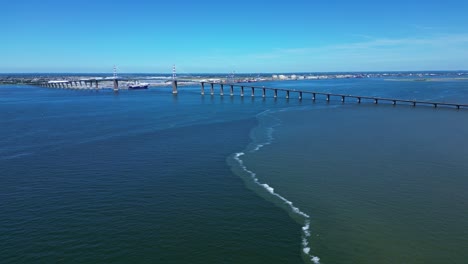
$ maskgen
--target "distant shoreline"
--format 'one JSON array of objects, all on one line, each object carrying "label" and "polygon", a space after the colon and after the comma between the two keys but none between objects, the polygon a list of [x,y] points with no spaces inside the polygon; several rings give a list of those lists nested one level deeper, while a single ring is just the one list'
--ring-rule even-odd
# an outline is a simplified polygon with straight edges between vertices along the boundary
[{"label": "distant shoreline", "polygon": [[433,82],[452,81],[468,81],[468,77],[452,78],[454,77],[444,77],[440,78],[425,78],[409,79],[401,78],[383,79],[386,81],[390,81],[409,82]]},{"label": "distant shoreline", "polygon": [[[272,74],[268,73],[250,74],[226,74],[222,73],[204,74],[177,74],[177,80],[190,80],[193,82],[211,82],[238,83],[268,81],[318,80],[341,79],[383,79],[386,81],[426,81],[430,82],[434,81],[463,81],[468,80],[468,71],[447,71],[443,72],[431,71],[426,72],[376,72],[332,73],[288,73]],[[97,74],[65,73],[61,74],[50,73],[46,74],[40,73],[22,74],[0,74],[0,84],[32,84],[41,82],[60,81],[66,80],[69,81],[76,81],[90,79],[107,79],[113,75],[109,73]],[[119,73],[117,77],[122,78],[150,81],[155,84],[151,86],[164,86],[169,85],[173,75],[165,74],[149,74],[145,73],[139,74]]]}]

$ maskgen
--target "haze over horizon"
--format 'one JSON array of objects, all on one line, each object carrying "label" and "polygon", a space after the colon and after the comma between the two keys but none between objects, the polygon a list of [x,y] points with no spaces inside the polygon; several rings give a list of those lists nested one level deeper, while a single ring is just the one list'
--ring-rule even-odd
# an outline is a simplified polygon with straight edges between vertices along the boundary
[{"label": "haze over horizon", "polygon": [[466,14],[468,10],[468,3],[464,1],[427,2],[422,5],[419,1],[409,2],[398,0],[384,6],[371,1],[289,1],[285,3],[278,2],[241,0],[234,3],[214,3],[206,0],[196,2],[182,1],[175,4],[167,2],[157,3],[138,1],[123,3],[105,0],[98,3],[88,0],[70,3],[54,0],[43,2],[26,0],[2,3],[3,14],[0,18],[0,29],[6,41],[0,42],[0,72],[10,73],[29,72],[39,73],[52,72],[100,73],[112,71],[113,65],[117,65],[119,72],[132,73],[168,73],[176,63],[178,73],[206,73],[235,71],[240,73],[305,72],[401,71],[468,70],[468,38]]}]

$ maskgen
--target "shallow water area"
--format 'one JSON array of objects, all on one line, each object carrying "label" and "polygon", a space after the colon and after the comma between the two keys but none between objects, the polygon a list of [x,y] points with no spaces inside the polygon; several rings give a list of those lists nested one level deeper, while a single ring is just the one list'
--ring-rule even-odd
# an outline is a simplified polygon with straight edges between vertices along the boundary
[{"label": "shallow water area", "polygon": [[[452,109],[412,108],[413,107],[368,104],[362,106],[350,105],[322,107],[312,106],[271,112],[260,117],[260,124],[251,135],[254,141],[243,157],[243,163],[262,183],[266,183],[277,193],[291,201],[304,213],[310,215],[310,236],[308,240],[312,254],[319,256],[322,263],[463,263],[467,257],[465,249],[468,245],[468,219],[466,213],[468,209],[466,190],[468,186],[467,170],[468,146],[464,139],[468,133],[468,117],[465,112],[457,112]],[[267,141],[259,150],[255,148]]]}]

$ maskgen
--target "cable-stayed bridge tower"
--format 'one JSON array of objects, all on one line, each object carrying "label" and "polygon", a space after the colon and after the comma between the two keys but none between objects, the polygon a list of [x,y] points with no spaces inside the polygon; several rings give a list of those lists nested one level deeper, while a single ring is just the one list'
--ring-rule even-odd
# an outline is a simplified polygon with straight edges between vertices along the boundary
[{"label": "cable-stayed bridge tower", "polygon": [[118,79],[116,66],[114,64],[113,71],[113,86],[114,86],[113,88],[115,92],[117,92],[119,88],[118,85]]},{"label": "cable-stayed bridge tower", "polygon": [[178,93],[177,88],[176,71],[176,67],[174,63],[172,71],[172,92],[175,96]]}]

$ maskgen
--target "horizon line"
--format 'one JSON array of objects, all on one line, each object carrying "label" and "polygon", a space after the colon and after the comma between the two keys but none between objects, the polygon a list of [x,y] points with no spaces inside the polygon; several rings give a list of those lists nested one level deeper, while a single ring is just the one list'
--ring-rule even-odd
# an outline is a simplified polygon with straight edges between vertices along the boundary
[{"label": "horizon line", "polygon": [[[460,70],[391,70],[385,71],[387,70],[351,71],[295,71],[273,72],[201,72],[181,73],[177,73],[177,75],[182,75],[191,74],[189,75],[198,74],[260,74],[306,74],[317,73],[321,74],[340,73],[402,73],[425,72],[468,72],[468,70],[458,69]],[[1,75],[14,74],[108,74],[112,75],[112,72],[0,72]],[[172,72],[135,72],[121,72],[117,74],[145,74],[172,75]]]}]

